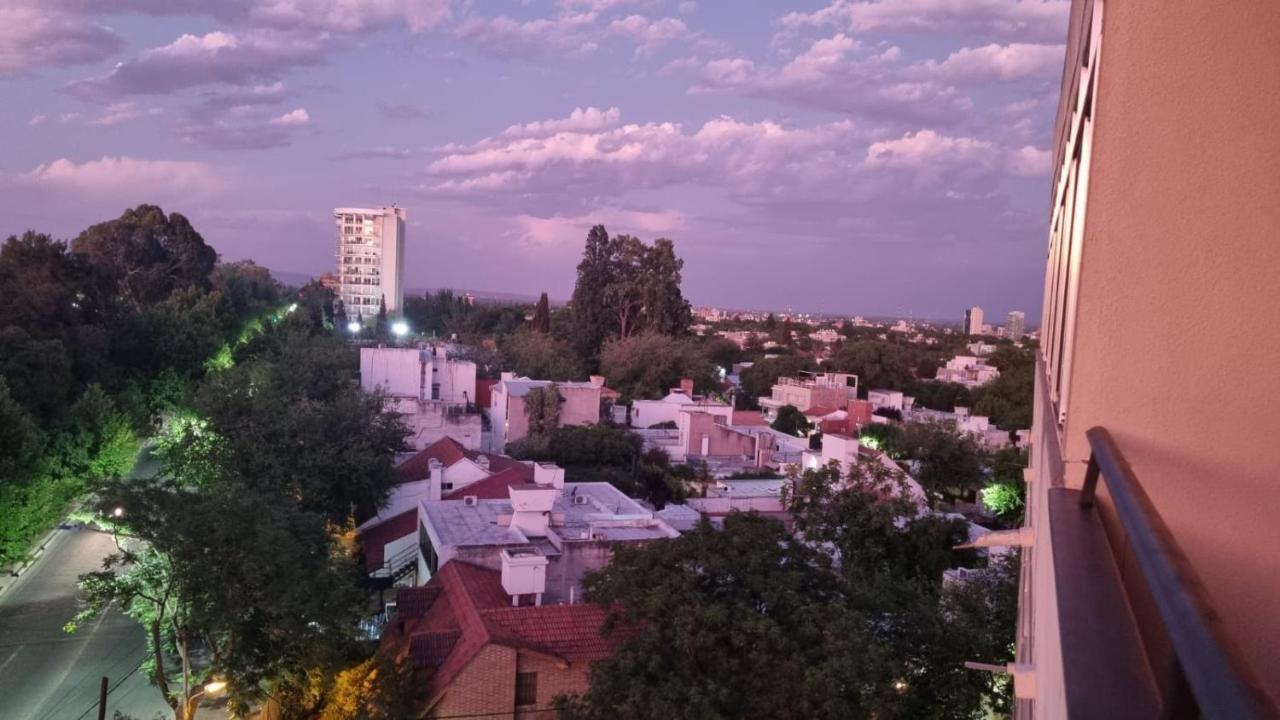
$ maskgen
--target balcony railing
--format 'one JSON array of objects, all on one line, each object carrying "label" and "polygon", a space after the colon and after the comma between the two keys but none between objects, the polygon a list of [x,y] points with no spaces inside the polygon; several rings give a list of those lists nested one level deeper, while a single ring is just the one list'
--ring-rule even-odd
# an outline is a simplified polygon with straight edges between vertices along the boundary
[{"label": "balcony railing", "polygon": [[[1107,429],[1096,426],[1085,433],[1092,451],[1078,500],[1081,509],[1093,509],[1099,480],[1104,480],[1115,516],[1126,537],[1129,552],[1140,572],[1172,650],[1166,667],[1154,669],[1166,673],[1159,700],[1163,718],[1208,718],[1212,720],[1248,720],[1280,717],[1280,713],[1264,693],[1249,668],[1225,634],[1220,619],[1205,594],[1203,585]],[[1063,631],[1091,632],[1092,628],[1080,627]],[[1070,593],[1072,588],[1060,588],[1061,592]]]}]

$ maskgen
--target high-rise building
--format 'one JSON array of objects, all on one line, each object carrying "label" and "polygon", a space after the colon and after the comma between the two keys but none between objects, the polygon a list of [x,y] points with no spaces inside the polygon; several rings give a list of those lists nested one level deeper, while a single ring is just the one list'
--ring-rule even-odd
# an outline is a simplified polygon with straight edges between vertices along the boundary
[{"label": "high-rise building", "polygon": [[965,311],[964,322],[964,332],[969,335],[981,335],[983,332],[983,309],[977,306],[973,306]]},{"label": "high-rise building", "polygon": [[1276,718],[1280,690],[1280,489],[1280,405],[1264,392],[1280,385],[1280,332],[1258,312],[1280,301],[1280,165],[1280,4],[1266,0],[1179,4],[1177,13],[1158,0],[1073,0],[1054,142],[1050,227],[1024,527],[1007,538],[1023,548],[1016,661],[1012,664],[1018,720],[1070,718]]},{"label": "high-rise building", "polygon": [[338,295],[349,319],[368,318],[377,314],[384,299],[388,313],[397,313],[403,308],[403,268],[406,212],[403,207],[387,206],[375,208],[336,208],[334,212],[337,229],[337,254]]},{"label": "high-rise building", "polygon": [[1020,340],[1024,334],[1025,330],[1025,312],[1015,310],[1008,313],[1006,320],[1005,333],[1006,337],[1016,342]]}]

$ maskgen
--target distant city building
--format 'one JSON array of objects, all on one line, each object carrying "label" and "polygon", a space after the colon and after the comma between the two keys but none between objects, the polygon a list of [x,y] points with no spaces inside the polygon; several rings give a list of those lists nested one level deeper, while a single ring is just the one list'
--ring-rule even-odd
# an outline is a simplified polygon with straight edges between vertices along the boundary
[{"label": "distant city building", "polygon": [[1007,316],[1005,337],[1017,342],[1021,339],[1025,331],[1025,313],[1021,311],[1010,311]]},{"label": "distant city building", "polygon": [[322,287],[331,290],[336,294],[339,292],[340,286],[340,278],[335,272],[326,272],[321,274],[318,280]]},{"label": "distant city building", "polygon": [[938,368],[935,379],[942,382],[948,382],[961,384],[967,387],[977,387],[985,384],[999,377],[1000,373],[996,367],[987,364],[985,360],[976,356],[957,355],[947,363],[945,367]]},{"label": "distant city building", "polygon": [[771,421],[777,418],[777,411],[788,404],[803,412],[815,406],[824,406],[833,409],[846,409],[851,400],[857,400],[858,376],[846,373],[824,373],[800,378],[780,377],[772,387],[770,396],[759,398],[758,402],[766,418]]},{"label": "distant city building", "polygon": [[406,212],[404,208],[391,206],[376,208],[336,208],[334,213],[337,230],[337,255],[338,297],[342,301],[347,316],[353,319],[375,316],[384,299],[388,313],[399,313],[403,306],[403,273]]},{"label": "distant city building", "polygon": [[981,307],[975,306],[965,310],[964,323],[964,332],[970,335],[977,335],[982,334],[983,324],[983,311]]}]

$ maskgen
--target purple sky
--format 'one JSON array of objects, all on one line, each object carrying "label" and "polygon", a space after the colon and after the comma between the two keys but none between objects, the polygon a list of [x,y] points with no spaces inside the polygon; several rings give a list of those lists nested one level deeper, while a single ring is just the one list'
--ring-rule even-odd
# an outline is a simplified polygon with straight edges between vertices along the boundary
[{"label": "purple sky", "polygon": [[1015,308],[1038,320],[1046,236],[1049,139],[1062,63],[1068,0],[912,0],[780,2],[645,0],[528,0],[521,2],[426,0],[6,0],[0,7],[0,84],[7,98],[0,113],[0,235],[36,228],[64,237],[142,201],[187,214],[225,259],[251,258],[276,270],[317,273],[333,265],[333,206],[398,203],[408,209],[407,283],[568,297],[586,229],[599,221],[615,233],[671,237],[685,262],[685,293],[695,304],[958,318],[966,305],[981,304],[994,319]]}]

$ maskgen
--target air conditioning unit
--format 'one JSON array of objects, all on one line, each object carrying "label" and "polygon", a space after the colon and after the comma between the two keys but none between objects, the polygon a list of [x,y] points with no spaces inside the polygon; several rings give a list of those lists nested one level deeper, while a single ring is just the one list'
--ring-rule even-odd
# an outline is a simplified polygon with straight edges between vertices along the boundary
[{"label": "air conditioning unit", "polygon": [[584,495],[573,495],[573,505],[584,505],[588,504],[588,497]]},{"label": "air conditioning unit", "polygon": [[473,507],[478,505],[478,497],[473,495],[468,495],[463,498],[465,506]]}]

